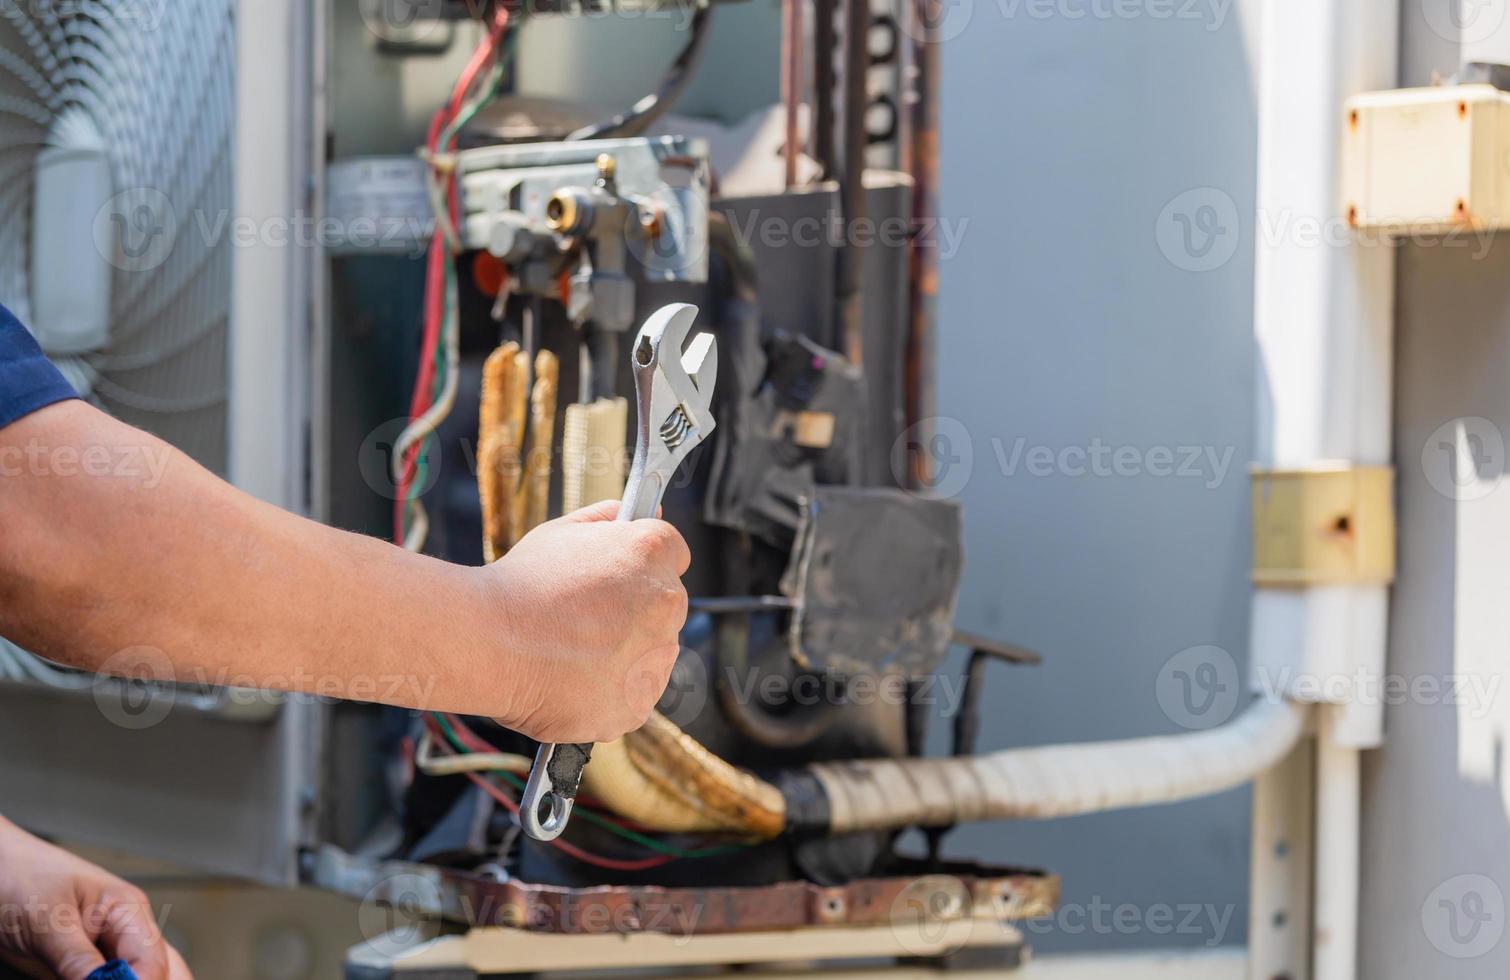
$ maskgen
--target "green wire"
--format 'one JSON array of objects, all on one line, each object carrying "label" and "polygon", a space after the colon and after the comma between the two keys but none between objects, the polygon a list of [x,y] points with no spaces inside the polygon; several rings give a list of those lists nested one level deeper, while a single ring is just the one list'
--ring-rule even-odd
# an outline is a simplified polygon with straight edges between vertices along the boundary
[{"label": "green wire", "polygon": [[[681,859],[713,857],[743,851],[752,845],[738,842],[688,850],[681,850],[654,838],[622,826],[589,808],[578,806],[575,811],[589,822],[658,853]],[[464,754],[470,753],[445,718],[438,713],[431,713],[446,737],[458,751]],[[515,774],[497,769],[493,774],[501,778],[516,789],[522,791],[525,785]]]},{"label": "green wire", "polygon": [[[746,849],[751,845],[739,842],[687,850],[678,849],[657,839],[622,826],[590,808],[580,807],[578,811],[588,822],[658,853],[681,859],[709,857],[735,853]],[[463,109],[439,138],[439,147],[446,147],[459,131],[499,94],[508,64],[513,60],[518,33],[517,25],[509,31],[503,55],[496,59],[484,91]],[[440,713],[431,713],[453,748],[465,755],[470,752],[445,718]],[[422,445],[416,468],[416,477],[410,489],[410,500],[414,499],[427,474],[425,452],[433,433]],[[443,389],[446,366],[441,344],[437,344],[435,355],[435,377],[432,399]],[[455,297],[454,266],[446,264],[446,307],[443,315],[448,318],[453,314]],[[500,770],[492,773],[519,791],[524,791],[525,783],[512,773]]]},{"label": "green wire", "polygon": [[[495,60],[485,89],[459,113],[456,119],[444,130],[439,142],[440,147],[446,147],[457,133],[500,93],[508,65],[515,55],[518,32],[516,24],[508,31],[502,56]],[[434,438],[434,432],[422,440],[416,459],[415,476],[408,489],[404,507],[400,510],[400,536],[406,535],[408,528],[408,504],[417,500],[428,476],[427,455]],[[444,344],[437,343],[434,355],[435,371],[431,396],[433,401],[443,389],[446,371]],[[448,262],[445,269],[446,293],[442,325],[453,315],[455,304],[454,266]]]}]

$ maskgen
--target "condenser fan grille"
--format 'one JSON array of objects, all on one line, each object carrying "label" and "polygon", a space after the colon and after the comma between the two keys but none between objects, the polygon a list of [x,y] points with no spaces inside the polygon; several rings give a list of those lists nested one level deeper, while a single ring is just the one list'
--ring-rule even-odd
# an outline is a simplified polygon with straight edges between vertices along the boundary
[{"label": "condenser fan grille", "polygon": [[[225,472],[227,453],[228,320],[236,223],[232,211],[235,59],[234,0],[37,0],[23,4],[0,3],[0,251],[0,300],[36,329],[39,341],[80,390],[109,412],[170,441],[216,472]],[[56,299],[74,290],[99,297],[104,330],[80,347],[78,313]],[[98,182],[79,181],[78,194],[58,194],[93,158],[97,163]],[[73,160],[74,171],[60,169],[41,182],[37,174],[58,159]],[[46,262],[33,258],[39,233],[53,247],[36,249]],[[60,250],[77,260],[57,262]]]}]

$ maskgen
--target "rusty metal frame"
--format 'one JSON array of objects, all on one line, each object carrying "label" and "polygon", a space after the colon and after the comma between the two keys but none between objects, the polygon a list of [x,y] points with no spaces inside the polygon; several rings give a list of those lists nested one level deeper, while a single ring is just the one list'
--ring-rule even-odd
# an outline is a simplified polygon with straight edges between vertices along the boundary
[{"label": "rusty metal frame", "polygon": [[1043,871],[910,861],[891,875],[830,887],[799,880],[755,887],[668,887],[641,885],[570,888],[399,862],[371,862],[329,847],[310,853],[306,867],[313,884],[414,916],[432,916],[473,927],[501,926],[528,931],[574,935],[657,933],[684,936],[839,927],[891,926],[909,915],[923,915],[939,921],[987,918],[1005,923],[1050,915],[1059,897],[1060,879]]}]

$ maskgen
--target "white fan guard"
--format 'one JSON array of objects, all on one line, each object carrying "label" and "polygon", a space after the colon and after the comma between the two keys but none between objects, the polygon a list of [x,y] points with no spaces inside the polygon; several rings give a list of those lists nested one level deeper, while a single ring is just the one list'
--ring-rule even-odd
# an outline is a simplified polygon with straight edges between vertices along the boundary
[{"label": "white fan guard", "polygon": [[[107,193],[82,185],[77,193],[107,198],[98,202],[60,197],[77,214],[94,215],[92,236],[85,234],[74,264],[45,270],[55,289],[70,282],[108,284],[108,339],[99,349],[51,356],[75,386],[105,410],[174,444],[220,474],[227,466],[228,329],[231,287],[236,0],[0,0],[0,302],[29,324],[33,313],[32,249],[38,155],[50,145],[105,152],[109,173]],[[94,679],[62,671],[0,640],[0,679],[28,680],[56,687],[87,689]]]},{"label": "white fan guard", "polygon": [[[109,283],[108,341],[103,348],[67,356],[49,351],[73,383],[109,412],[170,441],[216,472],[225,473],[227,458],[228,321],[230,308],[235,87],[235,0],[26,0],[0,3],[0,301],[26,323],[33,313],[32,248],[37,157],[45,147],[102,141],[110,174],[110,197],[96,208],[94,249],[84,248],[75,274],[89,279],[87,264],[110,263],[98,278]],[[48,269],[46,274],[68,276],[68,270]]]}]

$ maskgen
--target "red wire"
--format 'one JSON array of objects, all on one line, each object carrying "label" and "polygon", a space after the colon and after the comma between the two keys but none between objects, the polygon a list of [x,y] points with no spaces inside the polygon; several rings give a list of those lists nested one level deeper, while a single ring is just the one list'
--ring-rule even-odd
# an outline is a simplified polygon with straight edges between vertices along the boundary
[{"label": "red wire", "polygon": [[[552,846],[571,857],[588,864],[605,869],[630,872],[646,870],[664,865],[674,860],[673,856],[663,855],[637,860],[619,860],[588,853],[561,839],[549,842]],[[518,815],[519,806],[497,786],[474,773],[464,773],[467,777],[512,813]]]},{"label": "red wire", "polygon": [[[571,857],[588,864],[610,870],[634,872],[659,867],[677,859],[672,855],[661,855],[635,860],[623,860],[605,857],[585,851],[563,840],[558,839],[550,842],[552,846]],[[511,813],[517,816],[520,809],[518,803],[492,782],[474,773],[464,773],[470,780]],[[447,714],[447,719],[462,742],[477,751],[490,752],[497,750],[464,727],[455,716]],[[443,731],[435,720],[427,715],[425,722],[430,731],[435,735],[440,746],[446,747]]]},{"label": "red wire", "polygon": [[[422,416],[433,403],[434,360],[444,313],[444,286],[445,262],[449,260],[444,235],[437,229],[430,246],[427,266],[420,357],[409,409],[410,422]],[[507,29],[509,18],[507,8],[496,6],[488,36],[477,47],[454,87],[447,104],[433,115],[427,132],[426,145],[432,157],[440,151],[439,142],[442,131],[456,116],[480,72],[494,58]],[[394,505],[394,542],[402,545],[404,512],[416,470],[421,444],[415,444],[406,452],[400,472]],[[448,186],[446,203],[454,227],[458,217],[458,199],[454,181]]]}]

